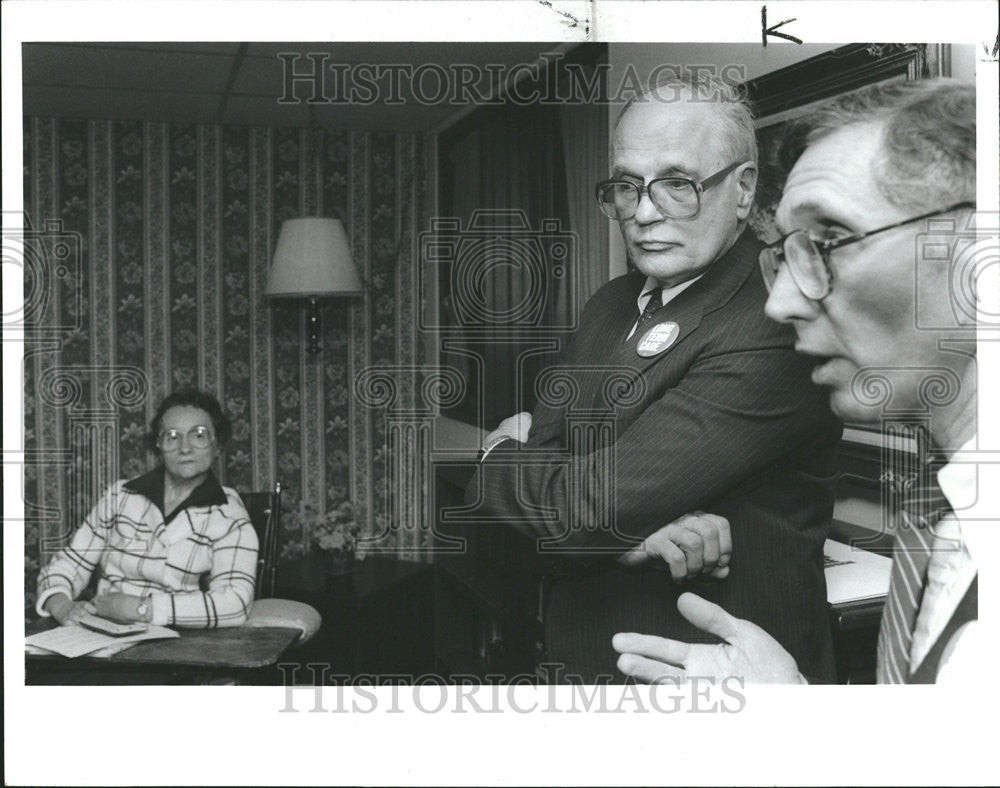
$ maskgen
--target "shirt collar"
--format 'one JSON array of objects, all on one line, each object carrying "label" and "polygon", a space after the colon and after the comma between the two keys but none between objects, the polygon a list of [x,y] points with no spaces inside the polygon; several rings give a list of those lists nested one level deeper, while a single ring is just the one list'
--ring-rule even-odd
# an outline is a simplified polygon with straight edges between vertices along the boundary
[{"label": "shirt collar", "polygon": [[[193,490],[187,498],[164,521],[168,521],[185,508],[205,506],[222,505],[227,502],[227,497],[213,472],[210,470],[201,484]],[[156,505],[164,513],[164,501],[165,471],[162,464],[151,471],[125,483],[124,488],[130,491],[143,495]]]},{"label": "shirt collar", "polygon": [[[647,277],[645,283],[641,289],[637,301],[638,313],[643,313],[653,293],[661,287],[658,281],[652,277]],[[662,287],[661,305],[663,306],[701,278],[704,274],[699,275],[672,287]]]},{"label": "shirt collar", "polygon": [[963,521],[963,511],[976,505],[978,496],[978,472],[975,435],[950,457],[948,462],[938,471],[937,478],[939,485],[961,526],[963,540],[974,561],[985,554],[986,543],[979,523],[968,520]]},{"label": "shirt collar", "polygon": [[940,486],[952,509],[957,512],[975,505],[977,494],[976,488],[977,474],[977,467],[973,453],[976,447],[976,437],[974,436],[960,448],[938,472],[937,477]]}]

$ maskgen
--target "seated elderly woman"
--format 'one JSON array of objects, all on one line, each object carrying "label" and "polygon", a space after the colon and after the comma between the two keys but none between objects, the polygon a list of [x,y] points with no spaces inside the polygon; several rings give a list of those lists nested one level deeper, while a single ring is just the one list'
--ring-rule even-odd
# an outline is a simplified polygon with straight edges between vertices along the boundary
[{"label": "seated elderly woman", "polygon": [[[244,624],[253,603],[258,540],[240,496],[232,489],[220,486],[210,467],[230,433],[230,422],[214,397],[191,388],[173,392],[161,403],[153,419],[149,438],[162,463],[154,470],[130,481],[120,480],[109,488],[77,531],[68,546],[57,553],[39,574],[37,608],[41,616],[53,616],[60,624],[75,623],[84,613],[94,613],[121,623],[138,622],[193,628],[229,627]],[[86,588],[95,570],[100,574],[93,602],[75,601]]]}]

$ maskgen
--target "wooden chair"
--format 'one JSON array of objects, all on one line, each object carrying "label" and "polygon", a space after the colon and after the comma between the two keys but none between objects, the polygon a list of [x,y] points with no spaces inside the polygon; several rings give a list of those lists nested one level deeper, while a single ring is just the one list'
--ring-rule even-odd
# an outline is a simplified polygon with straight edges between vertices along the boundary
[{"label": "wooden chair", "polygon": [[258,537],[259,545],[256,579],[256,597],[260,599],[273,597],[275,584],[277,557],[277,546],[280,524],[281,482],[276,482],[273,490],[249,492],[240,494]]},{"label": "wooden chair", "polygon": [[277,482],[273,490],[249,492],[240,494],[258,537],[259,547],[256,582],[256,599],[245,626],[298,628],[301,633],[297,645],[303,644],[315,634],[321,623],[321,616],[312,606],[298,601],[274,598],[277,568],[277,548],[280,523],[281,483]]}]

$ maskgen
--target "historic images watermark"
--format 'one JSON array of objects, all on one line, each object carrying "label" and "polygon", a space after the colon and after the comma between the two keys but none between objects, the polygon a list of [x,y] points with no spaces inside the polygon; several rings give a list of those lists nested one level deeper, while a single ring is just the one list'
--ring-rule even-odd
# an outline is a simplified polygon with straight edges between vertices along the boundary
[{"label": "historic images watermark", "polygon": [[83,291],[79,285],[82,275],[84,240],[80,233],[66,229],[61,219],[52,219],[33,225],[24,213],[4,211],[2,231],[2,265],[20,271],[20,277],[12,276],[13,281],[19,278],[23,281],[23,299],[17,304],[16,292],[5,294],[2,316],[2,325],[5,332],[23,332],[30,339],[57,339],[69,332],[82,330],[82,311]]},{"label": "historic images watermark", "polygon": [[[565,55],[558,52],[542,52],[536,62],[511,64],[435,63],[345,63],[332,60],[329,52],[283,52],[276,54],[282,65],[282,82],[277,103],[282,104],[320,104],[360,106],[417,104],[458,106],[593,104],[618,104],[642,97],[649,86],[683,70],[697,74],[711,74],[733,84],[740,84],[746,81],[745,65],[741,64],[699,65],[659,64],[643,74],[630,62],[612,76],[612,65],[606,62],[587,67],[579,63],[565,62]],[[667,90],[653,98],[663,101],[679,100],[679,94]],[[696,100],[713,101],[712,95],[698,95]]]},{"label": "historic images watermark", "polygon": [[[729,676],[724,678],[687,676],[682,680],[668,675],[648,687],[641,687],[632,679],[613,685],[610,676],[592,686],[573,682],[564,688],[558,685],[564,667],[559,664],[542,664],[539,675],[489,676],[482,678],[469,674],[443,676],[436,674],[418,675],[332,674],[328,663],[280,663],[284,697],[278,713],[369,713],[474,714],[572,714],[587,713],[610,714],[734,714],[742,712],[747,704],[743,677]],[[535,692],[523,693],[523,688],[534,688]]]}]

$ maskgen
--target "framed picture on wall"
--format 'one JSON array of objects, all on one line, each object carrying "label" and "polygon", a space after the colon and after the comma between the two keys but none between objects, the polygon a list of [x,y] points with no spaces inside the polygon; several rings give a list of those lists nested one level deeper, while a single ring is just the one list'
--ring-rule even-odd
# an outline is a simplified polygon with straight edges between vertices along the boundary
[{"label": "framed picture on wall", "polygon": [[[746,82],[744,87],[758,114],[759,175],[756,199],[749,223],[764,242],[771,242],[779,237],[774,225],[774,216],[787,174],[778,159],[778,151],[791,122],[831,98],[877,83],[898,80],[911,80],[950,75],[951,53],[949,44],[850,44]],[[843,471],[863,487],[878,489],[890,457],[916,451],[911,441],[890,437],[869,425],[847,423],[841,447],[841,466]]]},{"label": "framed picture on wall", "polygon": [[790,121],[802,116],[814,107],[836,96],[877,83],[896,80],[913,80],[950,74],[950,44],[850,44],[749,81],[744,86],[756,110],[760,166],[757,194],[750,224],[765,243],[777,239],[773,219],[787,173],[782,171],[776,154]]}]

